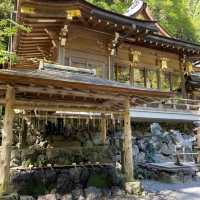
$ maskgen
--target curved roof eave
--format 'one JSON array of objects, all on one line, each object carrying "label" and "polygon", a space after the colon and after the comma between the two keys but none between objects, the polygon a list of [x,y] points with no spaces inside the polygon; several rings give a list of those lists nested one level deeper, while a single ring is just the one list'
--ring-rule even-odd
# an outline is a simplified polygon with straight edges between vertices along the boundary
[{"label": "curved roof eave", "polygon": [[120,14],[112,11],[106,10],[102,8],[96,6],[84,0],[56,0],[58,1],[50,0],[44,0],[46,1],[38,0],[24,0],[21,4],[21,6],[26,3],[29,4],[41,6],[56,6],[54,5],[61,6],[66,6],[69,4],[79,5],[84,6],[88,9],[91,15],[97,15],[97,16],[102,18],[103,19],[112,20],[116,23],[118,23],[130,25],[134,24],[139,27],[144,28],[150,29],[151,31],[156,32],[158,31],[158,29],[155,24],[156,24],[156,21],[142,20],[138,19],[134,19],[131,17]]}]

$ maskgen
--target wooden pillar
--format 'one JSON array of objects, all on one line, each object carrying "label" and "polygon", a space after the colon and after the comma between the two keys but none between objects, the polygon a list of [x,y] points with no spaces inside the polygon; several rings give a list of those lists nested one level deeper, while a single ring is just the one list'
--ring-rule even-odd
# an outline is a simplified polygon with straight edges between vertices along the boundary
[{"label": "wooden pillar", "polygon": [[197,144],[196,142],[197,146],[197,150],[198,154],[197,158],[197,162],[200,163],[200,127],[197,127],[196,130],[196,134]]},{"label": "wooden pillar", "polygon": [[11,148],[13,140],[13,136],[12,132],[14,115],[14,111],[13,106],[15,95],[14,88],[10,86],[7,86],[6,97],[5,114],[3,123],[2,138],[1,154],[0,161],[0,193],[4,193],[7,192],[9,183],[10,175],[9,177],[10,166],[11,152]]},{"label": "wooden pillar", "polygon": [[106,119],[105,114],[102,114],[101,117],[101,144],[105,144],[106,143],[107,129]]},{"label": "wooden pillar", "polygon": [[179,58],[179,62],[181,73],[181,90],[182,96],[183,98],[187,98],[187,96],[185,84],[185,79],[184,72],[185,74],[184,65],[184,61],[185,63],[184,58]]},{"label": "wooden pillar", "polygon": [[124,123],[124,132],[123,149],[123,162],[124,166],[123,167],[125,175],[125,177],[127,182],[133,181],[134,174],[133,171],[134,170],[133,163],[133,157],[132,140],[132,135],[131,124],[131,120],[129,111],[130,107],[129,99],[126,99],[125,102]]}]

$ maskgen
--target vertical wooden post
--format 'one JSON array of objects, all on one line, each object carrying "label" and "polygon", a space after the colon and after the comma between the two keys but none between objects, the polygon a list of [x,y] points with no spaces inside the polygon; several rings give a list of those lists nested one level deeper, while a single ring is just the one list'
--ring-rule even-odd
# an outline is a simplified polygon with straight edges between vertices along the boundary
[{"label": "vertical wooden post", "polygon": [[197,133],[196,137],[197,141],[197,150],[198,154],[197,158],[197,162],[200,163],[200,127],[197,127]]},{"label": "vertical wooden post", "polygon": [[185,85],[184,69],[184,58],[179,58],[179,62],[181,73],[181,90],[182,96],[183,98],[187,98],[187,95]]},{"label": "vertical wooden post", "polygon": [[105,114],[102,114],[101,117],[101,144],[105,144],[106,142],[107,128],[106,119]]},{"label": "vertical wooden post", "polygon": [[7,87],[6,96],[5,103],[6,101],[5,110],[5,114],[3,123],[2,138],[1,154],[0,161],[0,193],[4,193],[7,192],[9,183],[10,176],[9,178],[10,165],[11,153],[11,149],[13,138],[12,130],[13,126],[14,115],[13,102],[14,104],[15,95],[14,88],[8,85]]},{"label": "vertical wooden post", "polygon": [[130,104],[129,99],[126,99],[125,102],[124,123],[124,136],[123,149],[124,153],[123,162],[124,166],[123,167],[125,175],[126,181],[131,182],[129,181],[133,181],[134,172],[132,171],[134,170],[133,163],[133,156],[132,141],[132,137],[131,122],[129,110],[130,108]]}]

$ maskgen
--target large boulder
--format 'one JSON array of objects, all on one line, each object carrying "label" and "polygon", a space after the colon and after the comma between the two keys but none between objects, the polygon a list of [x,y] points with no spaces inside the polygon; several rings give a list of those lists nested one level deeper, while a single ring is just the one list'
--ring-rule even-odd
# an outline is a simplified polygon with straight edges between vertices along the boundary
[{"label": "large boulder", "polygon": [[60,200],[61,199],[60,195],[56,194],[46,194],[48,195],[40,196],[39,195],[38,200]]},{"label": "large boulder", "polygon": [[139,154],[137,156],[137,162],[142,163],[146,162],[145,161],[145,153],[143,152],[139,152]]},{"label": "large boulder", "polygon": [[72,200],[72,194],[66,194],[62,196],[61,199],[62,200]]},{"label": "large boulder", "polygon": [[86,200],[97,200],[101,199],[102,195],[101,190],[95,187],[89,187],[85,189],[85,194]]},{"label": "large boulder", "polygon": [[139,181],[134,181],[130,182],[126,182],[124,187],[126,192],[129,194],[141,195],[144,190],[144,189],[141,182]]},{"label": "large boulder", "polygon": [[167,144],[163,143],[165,144],[162,144],[160,151],[162,155],[163,154],[165,156],[169,156],[173,154],[174,153],[170,150],[173,150],[169,148]]},{"label": "large boulder", "polygon": [[84,197],[83,190],[79,188],[75,188],[77,189],[72,190],[72,196],[73,200],[84,200],[85,198]]},{"label": "large boulder", "polygon": [[152,125],[151,123],[150,130],[151,128],[151,133],[156,136],[158,136],[162,135],[162,130],[161,126],[157,123],[153,123]]}]

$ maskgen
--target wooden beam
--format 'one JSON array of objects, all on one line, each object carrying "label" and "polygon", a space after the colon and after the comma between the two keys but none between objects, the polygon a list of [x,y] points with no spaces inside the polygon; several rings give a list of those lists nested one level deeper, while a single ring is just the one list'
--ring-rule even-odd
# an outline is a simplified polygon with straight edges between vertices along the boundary
[{"label": "wooden beam", "polygon": [[100,134],[101,140],[101,144],[104,144],[105,146],[106,142],[107,130],[107,125],[106,118],[105,114],[102,114],[101,117],[101,134],[100,132],[101,136]]},{"label": "wooden beam", "polygon": [[129,110],[130,110],[130,103],[128,97],[125,101],[125,105],[124,120],[124,132],[123,149],[123,162],[124,166],[123,167],[125,175],[126,181],[128,182],[133,181],[134,174],[133,169],[134,171],[133,164],[132,139],[131,121]]},{"label": "wooden beam", "polygon": [[14,106],[15,93],[14,88],[8,85],[7,87],[6,96],[5,103],[6,101],[5,108],[5,113],[3,125],[2,138],[1,154],[0,159],[0,193],[4,193],[8,191],[9,179],[10,164],[11,154],[11,148],[13,140],[13,135],[12,131],[13,125],[14,115],[13,104]]},{"label": "wooden beam", "polygon": [[[118,94],[114,95],[110,95],[105,93],[100,93],[98,94],[94,92],[87,90],[89,91],[80,91],[71,89],[66,89],[48,88],[42,87],[24,86],[15,86],[16,90],[16,92],[20,92],[35,93],[47,94],[58,95],[67,95],[65,96],[73,95],[77,97],[84,97],[102,99],[108,99],[114,101],[120,102],[118,101],[124,101],[125,97],[122,96]],[[4,86],[0,86],[0,89],[5,89],[5,87]]]}]

